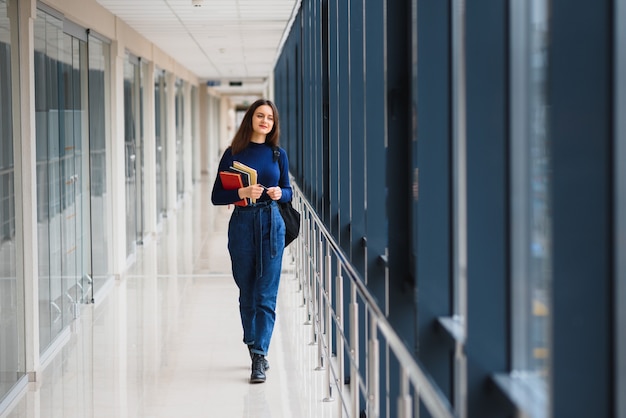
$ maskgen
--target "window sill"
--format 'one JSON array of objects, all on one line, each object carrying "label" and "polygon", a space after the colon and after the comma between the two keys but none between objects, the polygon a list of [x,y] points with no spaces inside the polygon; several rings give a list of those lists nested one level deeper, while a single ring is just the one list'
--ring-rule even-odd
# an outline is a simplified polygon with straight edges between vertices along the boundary
[{"label": "window sill", "polygon": [[514,376],[510,374],[496,374],[492,376],[492,380],[500,392],[514,407],[520,416],[532,418],[548,418],[548,404],[544,381],[534,376]]},{"label": "window sill", "polygon": [[461,319],[457,317],[440,317],[436,320],[441,328],[454,344],[465,344],[465,331],[464,326]]}]

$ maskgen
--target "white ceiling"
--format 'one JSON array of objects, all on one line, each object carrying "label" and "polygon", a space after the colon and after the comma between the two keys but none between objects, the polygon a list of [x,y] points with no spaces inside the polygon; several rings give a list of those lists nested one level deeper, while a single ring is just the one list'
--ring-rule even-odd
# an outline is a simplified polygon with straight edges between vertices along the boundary
[{"label": "white ceiling", "polygon": [[[174,59],[194,73],[203,81],[215,80],[221,82],[218,91],[247,94],[264,85],[271,74],[283,39],[287,34],[294,15],[299,7],[300,0],[96,0],[105,8],[112,12]],[[230,81],[242,81],[242,87],[229,87]],[[193,7],[196,2],[202,3],[202,7]]]}]

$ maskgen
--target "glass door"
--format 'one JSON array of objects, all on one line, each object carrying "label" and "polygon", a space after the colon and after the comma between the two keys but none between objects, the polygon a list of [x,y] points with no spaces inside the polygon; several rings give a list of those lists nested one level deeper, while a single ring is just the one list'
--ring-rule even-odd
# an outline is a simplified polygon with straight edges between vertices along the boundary
[{"label": "glass door", "polygon": [[192,86],[191,91],[191,110],[190,108],[191,116],[191,129],[192,137],[191,141],[192,147],[192,183],[194,184],[201,180],[200,179],[197,173],[200,173],[200,158],[199,141],[197,137],[197,132],[196,128],[197,124],[198,95],[198,90],[196,86]]},{"label": "glass door", "polygon": [[97,38],[92,31],[89,36],[89,86],[90,166],[90,190],[91,196],[90,203],[92,218],[98,221],[93,223],[90,228],[92,253],[91,260],[94,293],[98,291],[112,276],[112,228],[111,215],[112,199],[110,191],[109,178],[110,168],[109,141],[110,135],[109,128],[110,124],[109,105],[110,101],[109,92],[110,63],[109,59],[110,49],[109,43]]},{"label": "glass door", "polygon": [[[60,233],[60,250],[61,270],[59,284],[67,302],[74,304],[77,300],[77,293],[74,285],[78,284],[78,261],[77,236],[78,232],[77,221],[77,215],[79,208],[77,201],[77,185],[80,180],[78,174],[80,166],[80,161],[77,162],[77,149],[74,118],[74,103],[76,87],[74,73],[74,49],[75,45],[71,36],[64,34],[64,44],[62,49],[61,76],[62,89],[60,89],[60,116],[58,168],[60,176],[59,187],[61,208],[59,217]],[[68,304],[68,309],[63,310],[63,315],[70,315],[72,307]],[[71,316],[63,322],[67,323],[71,321]]]},{"label": "glass door", "polygon": [[167,132],[167,106],[166,77],[164,71],[157,69],[155,72],[155,130],[156,152],[156,167],[157,211],[157,219],[166,217],[167,213],[166,197],[167,195],[167,177],[166,166],[167,148],[166,144]]},{"label": "glass door", "polygon": [[134,254],[136,250],[136,245],[141,243],[141,183],[141,153],[141,129],[140,116],[141,112],[140,95],[140,82],[141,76],[138,58],[128,54],[125,62],[124,73],[124,106],[125,122],[126,190],[126,225],[127,247],[127,256]]},{"label": "glass door", "polygon": [[41,352],[49,345],[60,329],[56,324],[60,322],[60,309],[53,295],[53,277],[58,276],[56,265],[52,256],[53,238],[55,227],[55,197],[54,188],[50,186],[55,183],[53,179],[56,173],[54,161],[54,149],[58,148],[58,93],[57,76],[59,53],[59,45],[51,39],[61,39],[62,23],[60,19],[39,10],[34,24],[35,70],[36,145],[37,207],[39,302],[39,335]]},{"label": "glass door", "polygon": [[176,131],[176,163],[177,161],[176,179],[177,195],[178,199],[182,199],[185,187],[184,180],[184,157],[185,153],[184,144],[184,117],[185,113],[184,102],[184,84],[182,80],[178,79],[176,82],[175,99]]},{"label": "glass door", "polygon": [[51,10],[41,4],[34,27],[35,41],[35,92],[37,159],[38,254],[39,262],[40,344],[42,352],[78,314],[78,303],[91,296],[90,270],[89,229],[84,226],[90,223],[88,194],[89,174],[88,148],[87,63],[86,31],[65,21]]},{"label": "glass door", "polygon": [[61,218],[62,252],[62,278],[67,299],[73,304],[91,299],[92,290],[90,272],[90,251],[85,247],[89,245],[89,169],[88,152],[89,131],[87,105],[88,101],[87,90],[87,43],[66,33],[64,37],[64,52],[65,56],[62,73],[63,81],[61,135],[61,171],[62,179],[60,183],[63,206],[63,214]]},{"label": "glass door", "polygon": [[148,63],[139,59],[138,68],[136,75],[136,101],[138,102],[136,105],[138,111],[137,115],[138,135],[136,139],[136,162],[135,160],[137,181],[136,196],[137,207],[136,208],[136,240],[138,244],[143,244],[143,240],[145,227],[144,211],[145,177],[144,173],[145,169],[144,146],[144,95],[146,90],[144,87],[144,82],[148,68]]}]

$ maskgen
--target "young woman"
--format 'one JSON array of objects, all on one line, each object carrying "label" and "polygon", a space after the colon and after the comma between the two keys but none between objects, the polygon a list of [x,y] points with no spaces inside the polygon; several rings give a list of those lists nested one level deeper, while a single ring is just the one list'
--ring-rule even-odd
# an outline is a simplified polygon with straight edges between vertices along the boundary
[{"label": "young woman", "polygon": [[[278,147],[280,130],[278,113],[274,104],[270,100],[261,99],[252,104],[247,111],[230,147],[225,151],[221,159],[212,192],[212,204],[217,205],[229,205],[243,200],[249,203],[245,206],[236,205],[230,219],[228,233],[228,245],[234,279],[239,289],[239,306],[243,330],[243,341],[248,347],[252,363],[251,383],[263,383],[266,378],[265,371],[270,367],[266,359],[275,321],[275,310],[284,250],[285,225],[275,201],[291,201],[292,193],[288,173],[288,159],[285,151]],[[231,171],[235,161],[257,170],[257,183],[236,189],[225,190],[219,172]]]}]

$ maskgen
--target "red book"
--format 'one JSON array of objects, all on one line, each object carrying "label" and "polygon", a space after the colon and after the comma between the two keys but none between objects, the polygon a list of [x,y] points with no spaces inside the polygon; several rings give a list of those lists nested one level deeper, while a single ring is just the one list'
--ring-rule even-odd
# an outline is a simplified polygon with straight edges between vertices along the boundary
[{"label": "red book", "polygon": [[[221,171],[219,173],[223,188],[226,190],[236,190],[243,187],[243,183],[242,181],[241,174],[227,171]],[[247,206],[247,199],[243,199],[234,203],[234,204],[238,206]]]}]

